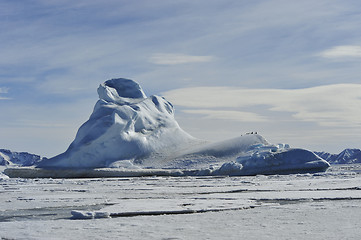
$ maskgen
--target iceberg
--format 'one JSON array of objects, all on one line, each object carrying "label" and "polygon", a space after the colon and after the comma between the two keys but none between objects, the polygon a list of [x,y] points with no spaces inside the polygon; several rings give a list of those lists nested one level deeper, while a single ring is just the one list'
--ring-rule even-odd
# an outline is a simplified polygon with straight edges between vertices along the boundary
[{"label": "iceberg", "polygon": [[95,105],[93,112],[87,122],[80,127],[74,140],[70,145],[66,152],[42,162],[37,166],[44,168],[103,168],[112,165],[116,165],[115,162],[126,160],[132,162],[140,161],[152,155],[157,155],[157,157],[168,155],[180,149],[189,147],[200,142],[181,129],[174,118],[174,106],[162,97],[154,95],[147,97],[138,83],[128,79],[111,79],[100,85],[98,89],[99,100]]},{"label": "iceberg", "polygon": [[154,175],[170,176],[229,175],[236,176],[266,174],[286,174],[291,173],[324,171],[330,166],[327,162],[308,150],[291,148],[286,144],[273,145],[259,134],[248,134],[232,139],[215,143],[195,138],[180,128],[174,116],[174,106],[163,97],[155,95],[147,97],[139,84],[131,79],[118,78],[109,80],[101,84],[97,90],[99,98],[90,117],[79,129],[74,140],[65,152],[51,158],[40,161],[35,168],[9,168],[4,171],[9,176],[35,177],[37,176],[48,177],[54,176],[59,177],[103,177]]},{"label": "iceberg", "polygon": [[280,174],[303,173],[308,173],[317,172],[321,170],[326,170],[330,164],[325,164],[325,160],[322,159],[312,152],[302,149],[296,149],[279,150],[267,151],[256,151],[249,155],[243,156],[238,157],[235,161],[243,166],[243,175],[270,174]]}]

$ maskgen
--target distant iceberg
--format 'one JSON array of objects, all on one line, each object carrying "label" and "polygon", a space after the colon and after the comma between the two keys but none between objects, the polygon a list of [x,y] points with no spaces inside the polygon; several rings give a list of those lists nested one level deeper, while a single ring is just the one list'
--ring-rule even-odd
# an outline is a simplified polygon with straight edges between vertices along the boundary
[{"label": "distant iceberg", "polygon": [[121,176],[156,175],[182,176],[187,175],[232,175],[237,176],[263,174],[277,174],[324,171],[329,167],[328,163],[313,153],[303,149],[290,148],[288,144],[282,144],[274,145],[269,143],[260,134],[249,134],[221,142],[213,143],[204,140],[196,139],[181,129],[174,117],[174,106],[163,97],[154,95],[147,97],[139,84],[132,80],[120,78],[109,80],[100,85],[98,89],[99,98],[89,119],[80,127],[74,140],[65,152],[50,159],[44,159],[38,163],[37,168],[8,169],[4,172],[10,176],[28,175],[30,177],[41,176],[46,177],[57,176],[72,177],[97,176]]}]

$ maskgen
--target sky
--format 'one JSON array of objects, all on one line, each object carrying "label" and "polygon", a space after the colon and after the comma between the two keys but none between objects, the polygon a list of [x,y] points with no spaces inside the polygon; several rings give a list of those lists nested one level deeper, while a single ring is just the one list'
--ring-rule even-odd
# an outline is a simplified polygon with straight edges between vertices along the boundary
[{"label": "sky", "polygon": [[160,0],[77,0],[1,0],[0,8],[0,147],[14,151],[25,151],[48,157],[52,157],[65,151],[74,138],[78,128],[88,119],[98,98],[96,90],[99,84],[109,79],[122,77],[132,79],[140,83],[147,95],[162,95],[176,107],[175,118],[183,129],[195,137],[212,141],[219,141],[239,136],[247,132],[257,132],[273,143],[287,143],[294,147],[337,153],[346,148],[361,148],[361,0],[306,0],[302,1],[284,0],[176,0],[172,1]]}]

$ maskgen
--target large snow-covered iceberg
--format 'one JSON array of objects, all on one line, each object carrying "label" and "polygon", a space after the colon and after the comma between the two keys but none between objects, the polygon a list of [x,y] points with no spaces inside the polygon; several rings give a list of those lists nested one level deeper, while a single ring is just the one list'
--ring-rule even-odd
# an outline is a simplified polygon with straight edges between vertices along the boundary
[{"label": "large snow-covered iceberg", "polygon": [[[290,148],[287,144],[272,145],[261,136],[257,134],[248,134],[232,139],[216,143],[211,143],[193,137],[181,129],[174,117],[174,106],[163,97],[154,95],[147,97],[138,83],[132,80],[120,78],[109,80],[99,86],[98,91],[99,98],[89,119],[80,127],[74,140],[64,153],[49,159],[45,159],[38,164],[36,173],[44,169],[51,175],[51,170],[55,169],[59,172],[64,171],[64,175],[69,174],[70,169],[73,175],[80,171],[83,176],[86,169],[93,174],[108,176],[117,175],[117,170],[120,176],[157,173],[181,176],[182,175],[248,175],[323,171],[330,167],[328,163],[308,150]],[[7,170],[10,175],[12,170]],[[97,171],[100,167],[103,171]],[[31,171],[28,169],[23,172]]]},{"label": "large snow-covered iceberg", "polygon": [[99,99],[88,121],[83,124],[79,129],[75,139],[64,153],[41,163],[38,167],[51,168],[49,167],[62,168],[97,168],[108,167],[118,161],[128,161],[132,162],[149,157],[152,154],[161,153],[165,154],[173,152],[183,148],[186,148],[199,142],[180,128],[174,117],[174,110],[172,104],[167,101],[162,97],[154,96],[147,97],[138,83],[127,79],[113,79],[107,81],[99,86],[98,91]]}]

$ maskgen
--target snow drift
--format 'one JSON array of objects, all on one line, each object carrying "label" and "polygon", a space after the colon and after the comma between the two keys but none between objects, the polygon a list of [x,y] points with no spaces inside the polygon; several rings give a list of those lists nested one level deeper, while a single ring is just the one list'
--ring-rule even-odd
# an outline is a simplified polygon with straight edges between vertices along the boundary
[{"label": "snow drift", "polygon": [[[286,144],[271,145],[261,136],[257,134],[249,134],[225,141],[216,143],[212,143],[194,138],[180,128],[174,117],[174,106],[163,97],[154,95],[147,97],[138,83],[128,79],[110,79],[99,86],[98,91],[99,98],[89,119],[80,127],[74,140],[64,153],[49,159],[45,159],[39,163],[36,170],[26,169],[7,170],[7,175],[15,175],[40,176],[42,171],[49,175],[55,168],[58,176],[76,176],[79,172],[83,177],[87,170],[90,175],[107,176],[135,176],[146,174],[178,176],[191,175],[244,175],[290,173],[323,171],[330,167],[328,163],[313,153],[302,149],[292,149]],[[100,168],[104,170],[96,170]]]}]

